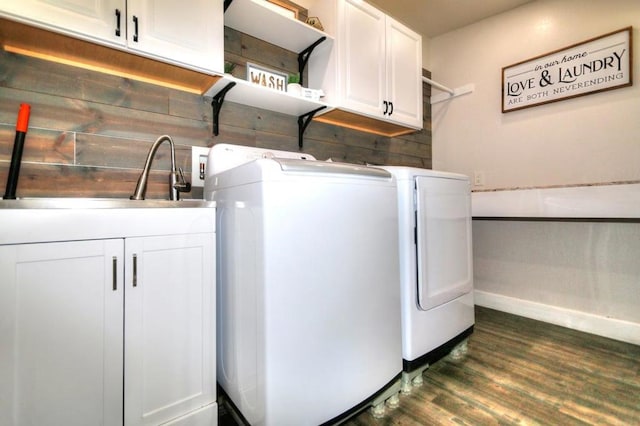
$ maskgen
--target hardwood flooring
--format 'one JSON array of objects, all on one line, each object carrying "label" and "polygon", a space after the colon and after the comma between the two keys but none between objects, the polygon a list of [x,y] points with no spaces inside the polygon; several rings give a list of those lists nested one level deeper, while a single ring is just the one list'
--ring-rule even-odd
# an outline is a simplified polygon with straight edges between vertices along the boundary
[{"label": "hardwood flooring", "polygon": [[424,384],[413,389],[409,395],[400,395],[400,405],[394,409],[387,408],[385,417],[376,420],[369,412],[364,412],[347,422],[348,426],[384,425],[640,425],[640,346],[633,345],[476,306],[476,325],[468,345],[468,353],[458,361],[449,356],[435,363],[423,373]]},{"label": "hardwood flooring", "polygon": [[[433,364],[423,375],[424,383],[409,394],[401,396],[398,408],[387,408],[384,418],[376,419],[367,410],[348,420],[344,426],[506,425],[640,425],[640,346],[625,343],[485,308],[476,307],[476,325],[469,341],[467,354],[457,360],[448,356]],[[222,416],[220,425],[230,425],[229,416]]]}]

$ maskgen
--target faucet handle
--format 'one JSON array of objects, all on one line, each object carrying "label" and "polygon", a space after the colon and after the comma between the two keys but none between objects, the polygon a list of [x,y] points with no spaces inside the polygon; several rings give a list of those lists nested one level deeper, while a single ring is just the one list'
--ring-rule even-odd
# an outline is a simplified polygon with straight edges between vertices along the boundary
[{"label": "faucet handle", "polygon": [[185,180],[182,168],[178,168],[178,179],[176,183],[174,184],[174,188],[179,192],[190,192],[191,190],[191,183],[185,181]]}]

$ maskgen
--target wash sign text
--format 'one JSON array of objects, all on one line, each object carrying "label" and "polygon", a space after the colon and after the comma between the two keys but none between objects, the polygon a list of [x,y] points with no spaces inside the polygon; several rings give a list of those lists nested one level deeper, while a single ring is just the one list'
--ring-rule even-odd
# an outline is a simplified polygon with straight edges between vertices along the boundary
[{"label": "wash sign text", "polygon": [[277,71],[268,69],[251,63],[247,63],[247,80],[251,83],[282,92],[286,92],[286,90],[288,75]]},{"label": "wash sign text", "polygon": [[506,67],[502,68],[502,109],[503,113],[552,102],[632,85],[632,28],[629,27],[541,56]]}]

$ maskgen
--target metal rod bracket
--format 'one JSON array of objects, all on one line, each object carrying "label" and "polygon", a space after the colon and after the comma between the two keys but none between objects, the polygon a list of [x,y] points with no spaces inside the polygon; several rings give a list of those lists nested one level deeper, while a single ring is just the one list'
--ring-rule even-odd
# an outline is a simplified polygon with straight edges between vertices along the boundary
[{"label": "metal rod bracket", "polygon": [[299,149],[302,149],[303,145],[303,136],[306,129],[312,120],[316,113],[327,107],[325,105],[320,107],[298,117],[298,135]]},{"label": "metal rod bracket", "polygon": [[298,68],[300,76],[300,84],[303,85],[303,73],[306,66],[308,62],[310,56],[314,49],[321,43],[326,40],[326,36],[322,36],[322,37],[298,54]]},{"label": "metal rod bracket", "polygon": [[236,85],[236,82],[230,82],[214,96],[211,103],[213,111],[213,133],[216,137],[219,133],[219,114],[221,109],[224,102],[224,99],[228,91]]}]

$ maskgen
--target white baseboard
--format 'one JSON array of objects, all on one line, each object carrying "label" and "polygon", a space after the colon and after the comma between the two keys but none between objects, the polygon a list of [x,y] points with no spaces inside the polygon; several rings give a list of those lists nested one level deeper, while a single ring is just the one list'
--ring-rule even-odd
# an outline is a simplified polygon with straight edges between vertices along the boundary
[{"label": "white baseboard", "polygon": [[634,344],[640,345],[640,324],[631,322],[613,319],[555,306],[538,303],[493,293],[476,290],[474,292],[475,304],[481,306],[553,324]]}]

